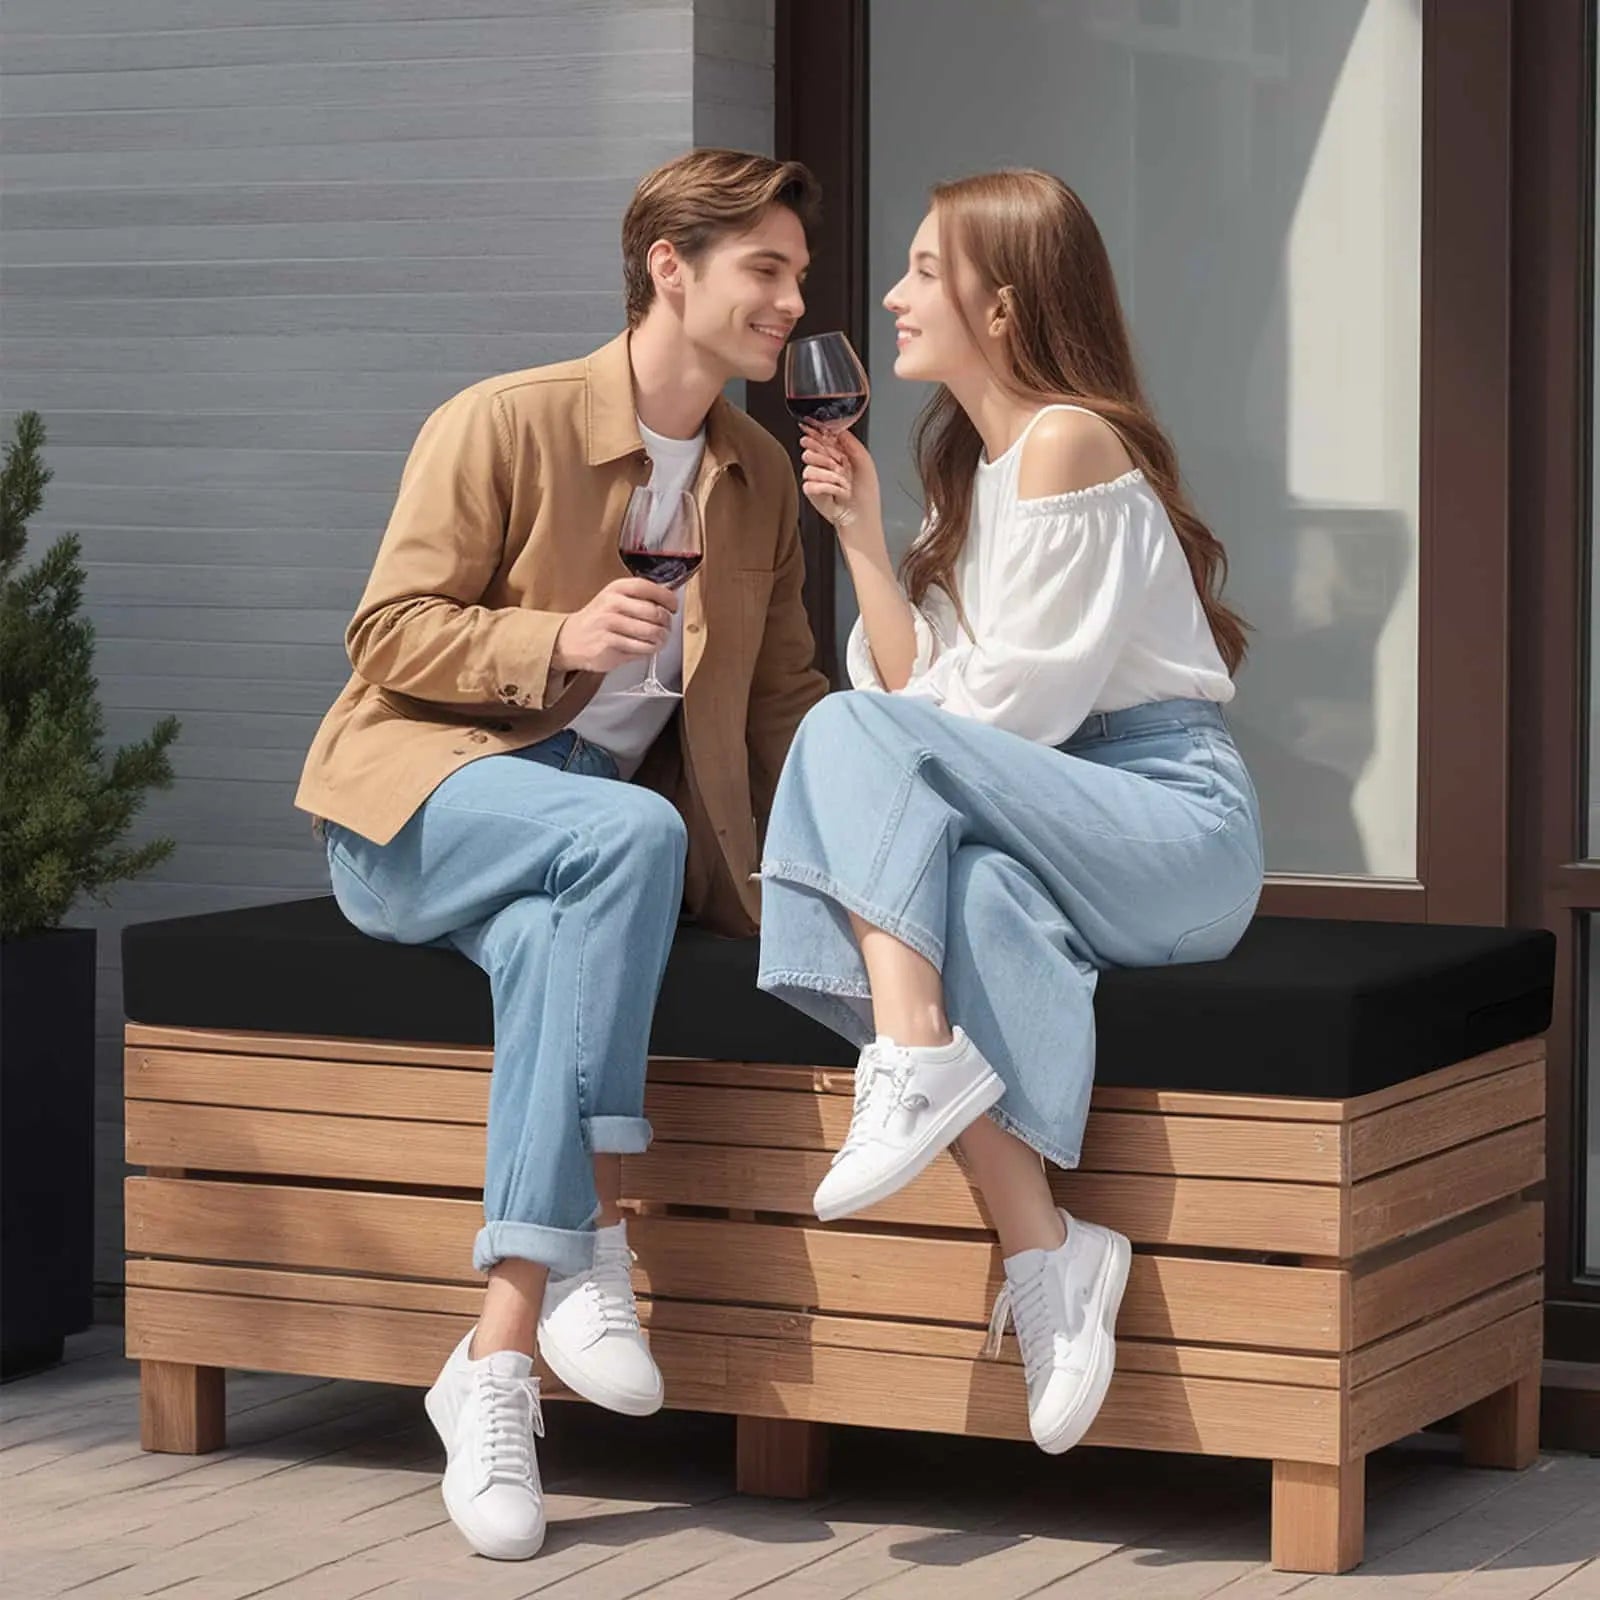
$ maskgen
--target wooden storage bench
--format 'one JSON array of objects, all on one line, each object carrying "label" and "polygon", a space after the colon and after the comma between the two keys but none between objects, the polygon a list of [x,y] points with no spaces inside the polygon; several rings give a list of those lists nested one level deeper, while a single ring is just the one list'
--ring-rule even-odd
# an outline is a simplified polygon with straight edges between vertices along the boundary
[{"label": "wooden storage bench", "polygon": [[[1361,1560],[1365,1455],[1458,1410],[1469,1462],[1522,1468],[1536,1456],[1541,1338],[1545,1027],[1550,998],[1552,943],[1541,933],[1260,920],[1223,964],[1106,974],[1097,1002],[1101,1068],[1081,1169],[1054,1177],[1062,1204],[1130,1235],[1137,1253],[1119,1328],[1119,1371],[1088,1443],[1272,1460],[1272,1562],[1291,1571],[1342,1571]],[[127,1180],[127,1354],[143,1362],[143,1444],[152,1450],[203,1451],[223,1443],[223,1371],[229,1366],[425,1385],[474,1315],[480,1294],[468,1262],[478,1223],[490,1053],[487,984],[450,952],[380,945],[348,930],[328,900],[133,927],[125,934],[127,1154],[145,1173]],[[658,1008],[647,1104],[656,1143],[623,1163],[642,1309],[673,1407],[736,1414],[741,1490],[807,1496],[822,1488],[829,1422],[1028,1438],[1023,1386],[1013,1339],[997,1363],[979,1357],[1001,1267],[973,1191],[948,1155],[896,1197],[854,1220],[817,1224],[808,1201],[850,1119],[853,1051],[753,988],[754,946],[682,933]]]}]

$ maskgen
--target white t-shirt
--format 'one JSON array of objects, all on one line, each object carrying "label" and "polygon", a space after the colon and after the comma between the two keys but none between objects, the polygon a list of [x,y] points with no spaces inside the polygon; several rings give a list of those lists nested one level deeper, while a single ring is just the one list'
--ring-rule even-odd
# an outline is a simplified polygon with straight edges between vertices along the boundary
[{"label": "white t-shirt", "polygon": [[[606,749],[616,760],[621,778],[632,779],[649,748],[670,719],[679,702],[674,698],[649,698],[625,695],[643,682],[648,672],[648,656],[625,664],[608,673],[592,699],[569,725],[583,738]],[[638,422],[640,436],[652,464],[651,489],[668,493],[693,491],[704,449],[705,431],[688,440],[670,438],[657,433]],[[669,634],[659,653],[658,676],[664,686],[681,691],[683,658],[683,614],[679,590],[680,608],[672,616]]]},{"label": "white t-shirt", "polygon": [[[978,465],[968,537],[954,579],[973,632],[961,628],[955,607],[941,588],[932,589],[913,618],[918,650],[904,694],[932,701],[948,710],[1052,746],[1064,742],[1088,715],[1176,697],[1229,702],[1235,690],[1207,623],[1183,549],[1160,498],[1137,468],[1107,483],[1044,498],[1019,500],[1018,483],[1023,442],[1042,411],[1085,407],[1045,406],[1003,456]],[[849,677],[857,689],[883,689],[861,620],[857,621],[846,648]]]}]

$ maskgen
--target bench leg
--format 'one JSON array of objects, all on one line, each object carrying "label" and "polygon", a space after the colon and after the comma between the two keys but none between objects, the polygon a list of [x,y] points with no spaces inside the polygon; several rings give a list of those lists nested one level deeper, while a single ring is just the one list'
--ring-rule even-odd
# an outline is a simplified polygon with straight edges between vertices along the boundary
[{"label": "bench leg", "polygon": [[740,1494],[775,1498],[810,1499],[824,1493],[827,1474],[827,1427],[823,1424],[797,1420],[744,1416],[737,1417],[737,1449],[736,1487]]},{"label": "bench leg", "polygon": [[1518,1470],[1531,1466],[1539,1454],[1540,1372],[1534,1371],[1466,1408],[1461,1415],[1461,1432],[1465,1462],[1472,1466]]},{"label": "bench leg", "polygon": [[1347,1571],[1361,1562],[1364,1544],[1364,1457],[1337,1466],[1278,1460],[1273,1462],[1273,1493],[1271,1531],[1271,1566],[1280,1571],[1333,1574]]},{"label": "bench leg", "polygon": [[141,1445],[146,1451],[200,1455],[223,1447],[225,1440],[225,1373],[219,1368],[146,1360],[141,1362],[140,1405]]}]

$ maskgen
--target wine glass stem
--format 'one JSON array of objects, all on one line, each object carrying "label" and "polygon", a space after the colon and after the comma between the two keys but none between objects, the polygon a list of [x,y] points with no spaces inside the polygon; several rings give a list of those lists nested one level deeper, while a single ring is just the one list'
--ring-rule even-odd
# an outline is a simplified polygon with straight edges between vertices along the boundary
[{"label": "wine glass stem", "polygon": [[657,690],[664,687],[660,682],[657,670],[659,656],[657,652],[652,654],[650,662],[646,681],[644,687],[650,690]]}]

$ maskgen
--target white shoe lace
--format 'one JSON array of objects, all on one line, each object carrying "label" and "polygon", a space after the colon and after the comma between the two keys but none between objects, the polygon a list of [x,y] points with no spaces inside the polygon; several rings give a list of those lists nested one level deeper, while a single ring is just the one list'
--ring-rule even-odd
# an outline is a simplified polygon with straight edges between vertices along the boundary
[{"label": "white shoe lace", "polygon": [[636,1301],[631,1282],[631,1265],[637,1259],[631,1250],[625,1247],[616,1250],[604,1249],[597,1250],[592,1269],[585,1279],[582,1290],[596,1324],[605,1332],[619,1331],[637,1333],[640,1327]]},{"label": "white shoe lace", "polygon": [[475,1371],[476,1399],[479,1416],[479,1457],[485,1484],[503,1483],[526,1485],[533,1474],[533,1438],[544,1434],[537,1376],[518,1377],[493,1371],[487,1365]]},{"label": "white shoe lace", "polygon": [[832,1159],[831,1165],[836,1165],[881,1137],[893,1115],[900,1109],[914,1110],[927,1108],[927,1096],[909,1091],[915,1067],[911,1056],[896,1051],[892,1064],[882,1046],[868,1045],[860,1055],[855,1076],[855,1095],[851,1124],[843,1143]]},{"label": "white shoe lace", "polygon": [[1092,1285],[1080,1286],[1069,1307],[1070,1321],[1061,1320],[1051,1289],[1049,1272],[1042,1270],[1019,1283],[1005,1282],[996,1298],[982,1355],[990,1359],[998,1359],[1007,1322],[1013,1320],[1028,1384],[1066,1352],[1061,1347],[1081,1330]]}]

